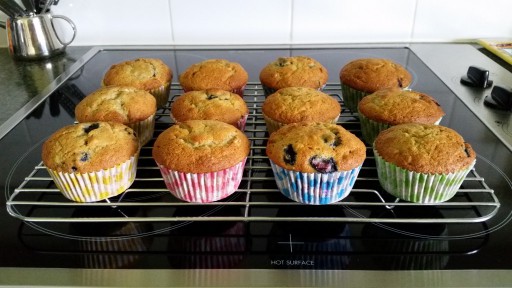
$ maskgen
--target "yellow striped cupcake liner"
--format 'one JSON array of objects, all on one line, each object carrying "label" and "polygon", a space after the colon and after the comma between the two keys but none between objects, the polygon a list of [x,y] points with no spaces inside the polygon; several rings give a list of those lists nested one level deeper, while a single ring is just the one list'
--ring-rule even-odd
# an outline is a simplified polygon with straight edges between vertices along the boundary
[{"label": "yellow striped cupcake liner", "polygon": [[155,124],[155,114],[151,115],[151,116],[144,120],[134,123],[127,124],[127,127],[128,126],[135,131],[140,143],[141,147],[148,143],[153,137]]},{"label": "yellow striped cupcake liner", "polygon": [[70,173],[60,172],[47,168],[47,170],[58,188],[66,198],[76,202],[94,202],[106,199],[120,194],[130,187],[136,176],[138,153],[126,161],[112,168],[88,173]]},{"label": "yellow striped cupcake liner", "polygon": [[[287,124],[282,123],[274,120],[268,117],[264,114],[263,113],[263,117],[264,119],[266,124],[267,130],[269,133],[270,134],[276,131]],[[337,115],[336,118],[329,121],[326,121],[324,122],[329,123],[336,124],[339,118],[339,115]]]}]

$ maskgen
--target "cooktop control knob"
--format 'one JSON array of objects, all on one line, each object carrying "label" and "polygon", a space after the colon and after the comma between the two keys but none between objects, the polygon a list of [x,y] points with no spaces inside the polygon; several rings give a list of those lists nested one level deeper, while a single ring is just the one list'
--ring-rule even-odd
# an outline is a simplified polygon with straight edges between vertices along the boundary
[{"label": "cooktop control knob", "polygon": [[508,89],[501,86],[495,85],[492,90],[490,96],[486,96],[484,100],[484,104],[492,108],[501,110],[512,111],[512,89]]},{"label": "cooktop control knob", "polygon": [[467,71],[467,75],[461,77],[461,78],[460,82],[464,85],[465,85],[478,88],[487,88],[491,86],[492,86],[493,81],[489,79],[489,71],[479,67],[475,66],[470,66]]}]

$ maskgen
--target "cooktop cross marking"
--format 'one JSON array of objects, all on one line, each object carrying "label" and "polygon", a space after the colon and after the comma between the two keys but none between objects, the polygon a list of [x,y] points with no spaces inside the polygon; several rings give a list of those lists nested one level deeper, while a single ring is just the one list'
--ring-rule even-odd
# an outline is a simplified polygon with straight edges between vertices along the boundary
[{"label": "cooktop cross marking", "polygon": [[305,243],[303,242],[296,242],[292,241],[292,236],[293,235],[289,234],[289,240],[286,242],[278,242],[278,244],[289,244],[291,254],[292,252],[293,254],[293,244],[302,245]]}]

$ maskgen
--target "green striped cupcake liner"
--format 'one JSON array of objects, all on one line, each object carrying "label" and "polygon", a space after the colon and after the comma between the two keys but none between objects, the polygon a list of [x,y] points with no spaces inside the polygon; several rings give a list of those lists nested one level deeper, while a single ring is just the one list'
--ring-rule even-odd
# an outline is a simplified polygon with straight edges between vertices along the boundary
[{"label": "green striped cupcake liner", "polygon": [[457,192],[466,176],[474,166],[476,160],[464,169],[453,173],[443,174],[430,174],[413,172],[399,167],[384,160],[373,147],[376,163],[378,178],[381,185],[387,192],[396,197],[403,200],[416,203],[437,203],[444,202],[452,198]]},{"label": "green striped cupcake liner", "polygon": [[362,91],[356,90],[342,83],[341,85],[342,95],[344,102],[344,106],[354,113],[357,112],[358,109],[357,109],[359,101],[364,97],[370,93],[367,93]]},{"label": "green striped cupcake liner", "polygon": [[[382,123],[374,121],[368,118],[361,113],[359,113],[359,121],[360,119],[362,137],[365,142],[370,145],[373,145],[373,143],[380,132],[387,129],[391,127],[392,125],[386,123]],[[439,120],[432,124],[438,125],[442,121],[442,116]]]}]

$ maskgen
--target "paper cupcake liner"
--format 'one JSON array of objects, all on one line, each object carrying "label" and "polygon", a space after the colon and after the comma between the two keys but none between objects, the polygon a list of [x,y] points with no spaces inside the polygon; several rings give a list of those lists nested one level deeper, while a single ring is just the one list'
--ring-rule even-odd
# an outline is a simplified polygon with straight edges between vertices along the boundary
[{"label": "paper cupcake liner", "polygon": [[333,203],[343,199],[349,194],[356,180],[362,165],[348,171],[342,171],[330,173],[304,173],[281,168],[270,160],[271,165],[277,185],[282,194],[294,201],[306,204],[313,204],[317,205]]},{"label": "paper cupcake liner", "polygon": [[344,106],[348,108],[350,111],[354,113],[358,111],[357,107],[360,100],[365,96],[370,94],[362,91],[356,90],[342,83],[341,86],[342,93],[342,97],[344,101]]},{"label": "paper cupcake liner", "polygon": [[[368,118],[364,115],[362,113],[358,113],[361,125],[362,138],[367,144],[372,145],[376,138],[380,132],[387,129],[391,127],[392,125],[384,123],[377,122]],[[442,116],[439,120],[432,124],[438,125],[441,122],[442,118]]]},{"label": "paper cupcake liner", "polygon": [[106,199],[120,194],[130,187],[134,180],[136,175],[138,153],[128,160],[112,168],[88,173],[68,173],[60,172],[47,168],[48,172],[58,188],[66,198],[76,202],[94,202]]},{"label": "paper cupcake liner", "polygon": [[380,184],[387,192],[396,197],[403,200],[416,203],[435,203],[444,202],[452,198],[456,193],[467,175],[473,167],[476,161],[474,161],[466,168],[453,173],[443,174],[430,174],[413,172],[399,167],[384,160],[378,153],[374,147],[373,149],[376,161],[376,165]]},{"label": "paper cupcake liner", "polygon": [[162,108],[166,106],[168,102],[169,98],[170,89],[171,83],[167,83],[155,89],[148,90],[148,92],[154,96],[156,100],[157,104],[156,102],[158,108]]},{"label": "paper cupcake liner", "polygon": [[199,203],[207,203],[217,201],[225,198],[234,193],[238,188],[240,184],[245,166],[246,159],[229,168],[215,172],[205,173],[185,173],[168,169],[157,163],[162,175],[167,188],[177,198],[188,202]]},{"label": "paper cupcake liner", "polygon": [[[268,117],[264,114],[263,113],[263,117],[265,121],[267,129],[269,133],[270,134],[276,131],[282,127],[291,123],[282,123],[274,120]],[[336,124],[339,118],[339,115],[337,115],[336,118],[333,119],[329,121],[325,121],[325,123],[329,123]]]},{"label": "paper cupcake liner", "polygon": [[152,115],[146,119],[135,123],[130,123],[126,125],[128,126],[134,130],[139,140],[140,145],[141,147],[148,143],[153,137],[155,124],[155,114]]}]

